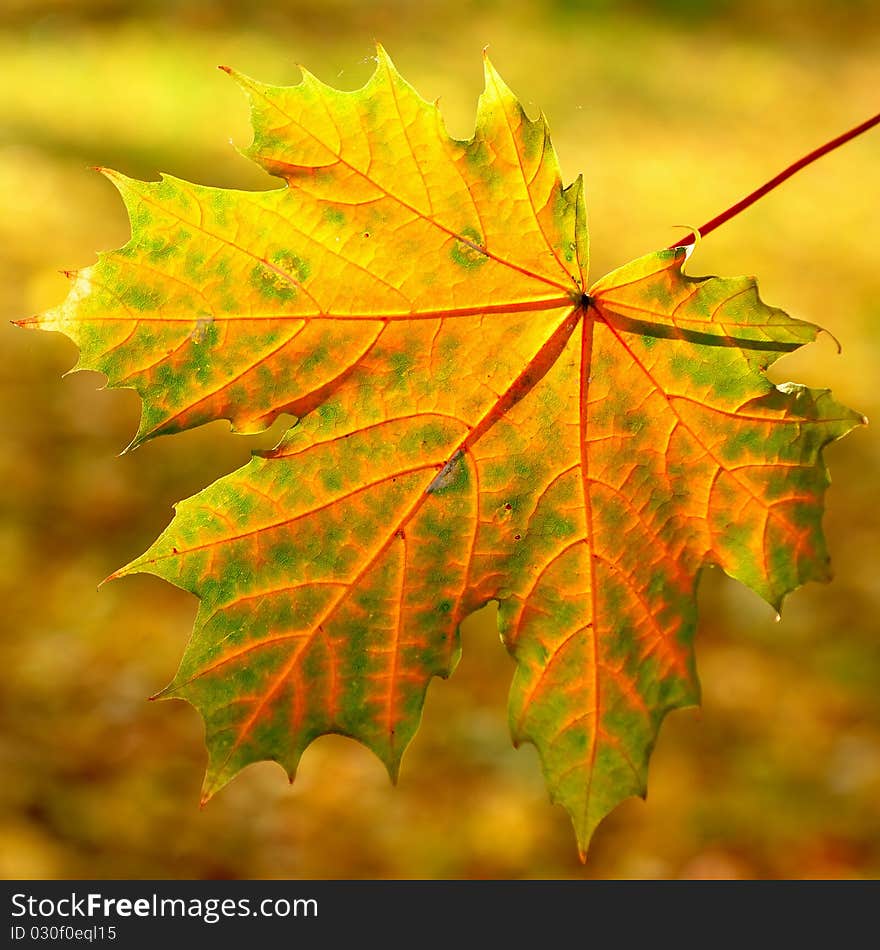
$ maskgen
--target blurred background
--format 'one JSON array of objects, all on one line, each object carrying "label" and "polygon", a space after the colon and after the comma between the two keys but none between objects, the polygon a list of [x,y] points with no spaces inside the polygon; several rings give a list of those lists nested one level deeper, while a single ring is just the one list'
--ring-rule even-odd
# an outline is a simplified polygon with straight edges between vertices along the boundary
[{"label": "blurred background", "polygon": [[[681,236],[675,225],[702,223],[806,152],[880,109],[880,9],[874,2],[592,2],[501,0],[355,3],[350,0],[225,0],[4,0],[0,5],[0,519],[0,876],[25,878],[456,877],[878,877],[880,870],[880,441],[876,425],[857,431],[825,452],[833,477],[825,523],[837,578],[792,594],[779,624],[758,597],[714,571],[701,580],[698,659],[704,706],[669,716],[653,757],[647,802],[628,801],[604,822],[582,867],[566,813],[549,804],[533,748],[511,748],[504,705],[513,665],[498,640],[491,607],[466,623],[463,662],[450,681],[433,681],[420,729],[393,789],[379,761],[350,740],[325,736],[307,750],[293,788],[271,763],[250,767],[200,812],[198,802],[205,757],[201,720],[185,703],[145,701],[172,676],[195,616],[195,598],[147,576],[95,588],[101,579],[145,549],[171,518],[170,506],[278,439],[279,427],[255,439],[232,436],[221,422],[118,456],[136,429],[140,406],[133,392],[101,392],[102,378],[88,372],[60,378],[75,361],[75,347],[59,335],[22,332],[6,322],[58,304],[68,288],[58,269],[84,266],[128,238],[127,218],[114,187],[87,167],[98,163],[150,180],[162,170],[206,184],[261,189],[276,184],[232,149],[250,142],[244,97],[215,66],[223,62],[268,82],[297,82],[299,61],[332,85],[355,89],[370,73],[374,38],[382,41],[402,72],[427,99],[439,96],[452,134],[471,135],[483,46],[529,111],[547,113],[566,180],[585,172],[595,276]],[[765,301],[830,329],[843,345],[842,356],[828,337],[775,364],[773,378],[832,388],[838,399],[880,421],[880,216],[880,129],[808,169],[702,243],[689,266],[690,273],[757,274]]]}]

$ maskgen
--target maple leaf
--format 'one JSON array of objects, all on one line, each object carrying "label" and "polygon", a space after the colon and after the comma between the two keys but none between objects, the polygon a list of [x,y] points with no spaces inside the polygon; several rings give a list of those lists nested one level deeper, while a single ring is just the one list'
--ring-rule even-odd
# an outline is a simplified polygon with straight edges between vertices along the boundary
[{"label": "maple leaf", "polygon": [[763,373],[776,358],[814,339],[817,329],[761,302],[753,278],[687,277],[681,246],[648,254],[587,287],[588,246],[581,178],[564,188],[544,119],[530,119],[487,60],[473,139],[457,142],[446,131],[436,106],[418,97],[380,48],[374,75],[358,92],[335,91],[304,71],[300,84],[279,89],[232,73],[250,98],[255,138],[247,153],[286,186],[256,193],[197,186],[168,176],[149,184],[106,171],[127,204],[131,241],[77,274],[65,304],[24,324],[63,332],[80,346],[79,367],[106,373],[110,387],[135,388],[144,404],[135,443],[225,417],[237,432],[259,432],[284,412],[299,418],[277,447],[178,505],[172,523],[146,553],[113,576],[149,571],[199,596],[195,630],[175,678],[162,694],[191,701],[205,718],[209,761],[204,790],[206,800],[250,762],[276,759],[293,778],[303,748],[322,733],[342,733],[368,745],[396,777],[402,754],[417,727],[429,680],[456,667],[462,618],[496,599],[502,640],[517,663],[509,701],[512,738],[537,746],[552,797],[570,812],[582,855],[596,823],[627,795],[644,795],[648,757],[666,712],[699,701],[693,651],[697,580],[704,564],[716,564],[775,604],[804,581],[829,577],[820,519],[827,478],[821,448],[863,420],[822,391],[771,383]]}]

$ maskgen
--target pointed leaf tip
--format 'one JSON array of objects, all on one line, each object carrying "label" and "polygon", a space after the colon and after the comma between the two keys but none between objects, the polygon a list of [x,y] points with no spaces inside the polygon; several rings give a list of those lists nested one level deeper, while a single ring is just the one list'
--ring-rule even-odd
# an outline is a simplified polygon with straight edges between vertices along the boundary
[{"label": "pointed leaf tip", "polygon": [[173,681],[164,687],[158,690],[147,698],[151,702],[155,701],[181,698],[177,696],[178,688]]},{"label": "pointed leaf tip", "polygon": [[101,580],[97,586],[96,591],[100,590],[103,586],[109,582],[119,578],[119,577],[124,576],[122,569],[120,569],[106,576],[103,580]]},{"label": "pointed leaf tip", "polygon": [[484,77],[484,83],[489,81],[489,79],[500,80],[500,77],[492,62],[488,53],[488,47],[486,47],[483,52],[482,58]]},{"label": "pointed leaf tip", "polygon": [[90,166],[90,169],[102,175],[115,184],[122,182],[127,180],[125,176],[114,169],[104,166],[94,165]]},{"label": "pointed leaf tip", "polygon": [[406,82],[399,72],[394,62],[386,50],[381,43],[377,43],[375,56],[376,68],[375,73],[381,69],[385,69],[389,75],[392,83],[398,82],[402,84]]}]

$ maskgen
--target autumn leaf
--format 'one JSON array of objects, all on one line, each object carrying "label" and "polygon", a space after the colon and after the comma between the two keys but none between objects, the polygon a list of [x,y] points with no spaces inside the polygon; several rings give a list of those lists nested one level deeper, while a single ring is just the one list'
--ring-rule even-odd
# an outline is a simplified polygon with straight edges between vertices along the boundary
[{"label": "autumn leaf", "polygon": [[551,795],[571,815],[582,855],[597,823],[626,796],[644,795],[648,757],[666,712],[699,702],[693,650],[696,585],[703,565],[716,564],[778,607],[786,593],[806,581],[828,579],[828,561],[820,523],[826,476],[821,449],[862,420],[824,391],[771,383],[763,373],[774,360],[814,339],[817,329],[761,302],[753,278],[694,278],[683,274],[684,247],[653,252],[587,286],[588,246],[581,179],[565,188],[543,118],[530,119],[487,60],[474,137],[460,142],[448,136],[436,106],[420,99],[380,48],[373,77],[356,92],[335,91],[304,71],[300,84],[280,89],[231,73],[250,98],[255,136],[247,154],[286,184],[269,192],[234,191],[191,184],[168,176],[145,184],[105,170],[129,208],[132,240],[77,274],[65,304],[23,324],[63,332],[81,348],[78,367],[105,373],[111,387],[134,388],[144,403],[135,443],[225,417],[239,433],[263,430],[284,412],[298,418],[277,447],[178,505],[172,523],[149,550],[115,575],[149,571],[199,596],[196,626],[177,674],[162,695],[187,699],[204,716],[209,754],[205,800],[250,762],[275,759],[293,776],[304,747],[324,732],[352,736],[376,752],[396,779],[402,754],[416,730],[429,680],[452,673],[459,655],[459,625],[469,613],[496,599],[502,639],[516,662],[509,711],[513,739],[537,746]]}]

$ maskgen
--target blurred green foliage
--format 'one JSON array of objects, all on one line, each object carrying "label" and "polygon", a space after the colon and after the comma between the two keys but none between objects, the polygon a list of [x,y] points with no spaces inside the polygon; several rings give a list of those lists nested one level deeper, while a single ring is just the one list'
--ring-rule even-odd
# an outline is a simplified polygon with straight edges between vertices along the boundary
[{"label": "blurred green foliage", "polygon": [[[831,586],[808,586],[789,598],[782,624],[752,594],[713,571],[702,579],[698,662],[704,686],[704,707],[670,716],[653,758],[648,803],[628,802],[601,826],[585,868],[578,864],[566,815],[548,804],[534,750],[510,748],[504,710],[512,664],[497,640],[491,608],[467,623],[462,663],[450,681],[432,684],[422,725],[393,790],[380,763],[351,741],[326,736],[308,750],[292,789],[269,763],[250,768],[201,812],[196,805],[205,756],[199,716],[186,705],[144,702],[170,679],[195,613],[194,599],[147,576],[95,588],[101,579],[147,546],[170,518],[170,506],[278,438],[280,426],[258,438],[233,437],[220,422],[116,457],[136,429],[138,401],[130,391],[102,392],[93,373],[60,378],[76,359],[73,346],[60,337],[20,332],[3,321],[0,367],[0,669],[0,874],[9,877],[877,877],[880,872],[880,445],[869,427],[827,451],[834,478],[826,524],[837,576]],[[245,101],[214,65],[225,62],[268,82],[295,82],[298,60],[331,83],[352,89],[370,74],[373,37],[381,39],[407,78],[427,97],[439,96],[453,134],[468,135],[480,82],[479,50],[487,42],[502,74],[531,110],[547,112],[567,179],[585,171],[595,275],[679,236],[673,226],[704,221],[806,151],[878,110],[880,11],[875,3],[724,2],[441,2],[361,4],[348,0],[177,2],[158,0],[5,0],[0,15],[0,310],[9,320],[53,306],[67,289],[57,268],[83,266],[127,237],[125,213],[113,187],[85,167],[99,163],[150,179],[161,170],[209,184],[262,188],[275,185],[227,144],[249,142]],[[764,299],[830,329],[844,344],[842,356],[828,338],[777,364],[773,377],[832,387],[841,401],[880,418],[880,290],[877,266],[880,138],[875,132],[822,161],[702,243],[691,262],[691,273],[758,273]]]}]

